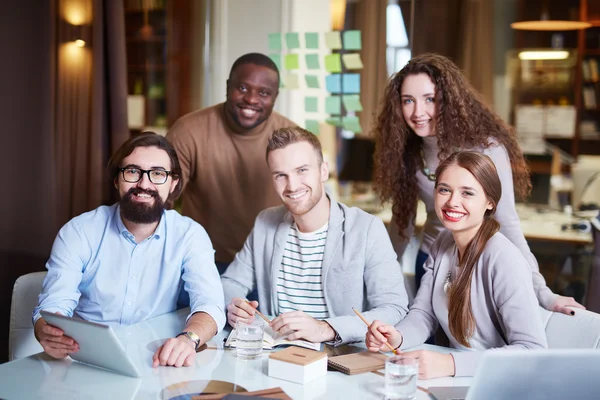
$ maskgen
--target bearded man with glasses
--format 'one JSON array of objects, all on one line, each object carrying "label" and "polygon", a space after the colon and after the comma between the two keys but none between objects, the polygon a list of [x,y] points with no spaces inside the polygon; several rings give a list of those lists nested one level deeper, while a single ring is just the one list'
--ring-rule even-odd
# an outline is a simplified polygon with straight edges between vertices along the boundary
[{"label": "bearded man with glasses", "polygon": [[189,301],[190,313],[185,328],[177,337],[169,339],[153,355],[153,365],[190,366],[194,361],[196,350],[221,330],[225,323],[223,291],[214,261],[214,252],[210,239],[202,226],[170,209],[182,189],[181,168],[175,151],[165,138],[154,133],[145,132],[129,139],[109,160],[108,170],[121,199],[113,206],[103,206],[74,218],[61,229],[54,243],[50,258],[46,265],[48,270],[33,318],[36,337],[46,352],[54,358],[62,358],[79,350],[79,345],[61,330],[46,323],[40,315],[41,310],[79,317],[89,321],[112,325],[129,325],[178,309],[178,300],[184,298]]}]

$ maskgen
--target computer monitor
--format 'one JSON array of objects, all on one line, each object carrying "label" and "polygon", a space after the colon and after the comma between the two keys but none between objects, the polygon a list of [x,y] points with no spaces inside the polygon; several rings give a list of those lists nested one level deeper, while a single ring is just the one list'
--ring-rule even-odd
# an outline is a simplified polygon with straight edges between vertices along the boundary
[{"label": "computer monitor", "polygon": [[523,199],[526,203],[533,204],[547,205],[549,202],[551,187],[551,174],[552,154],[526,154],[525,157],[530,169],[530,176],[532,188],[531,192],[527,199]]},{"label": "computer monitor", "polygon": [[342,144],[343,148],[343,156],[341,172],[338,178],[341,181],[350,181],[371,182],[373,177],[373,156],[375,148],[375,142],[368,138],[362,138],[356,137],[352,139],[343,140]]}]

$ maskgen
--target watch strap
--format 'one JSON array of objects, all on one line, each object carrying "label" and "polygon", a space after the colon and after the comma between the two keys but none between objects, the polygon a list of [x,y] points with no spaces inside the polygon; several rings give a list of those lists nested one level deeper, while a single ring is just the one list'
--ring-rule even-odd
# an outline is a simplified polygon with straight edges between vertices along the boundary
[{"label": "watch strap", "polygon": [[187,337],[190,340],[195,343],[195,350],[199,350],[198,349],[200,345],[200,337],[195,333],[190,331],[186,331],[178,334],[176,337],[183,336]]}]

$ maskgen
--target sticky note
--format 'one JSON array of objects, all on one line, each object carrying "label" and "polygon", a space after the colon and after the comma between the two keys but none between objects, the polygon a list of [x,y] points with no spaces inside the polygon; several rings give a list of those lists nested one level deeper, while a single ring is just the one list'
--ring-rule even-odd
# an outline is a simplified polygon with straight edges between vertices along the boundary
[{"label": "sticky note", "polygon": [[308,32],[306,33],[305,34],[305,47],[308,49],[318,49],[319,47],[318,33]]},{"label": "sticky note", "polygon": [[305,77],[306,83],[308,88],[318,88],[320,87],[319,80],[317,75],[305,75]]},{"label": "sticky note", "polygon": [[286,41],[286,45],[288,49],[296,49],[300,48],[299,37],[298,33],[286,33],[285,35]]},{"label": "sticky note", "polygon": [[339,96],[330,96],[325,99],[325,107],[326,113],[331,114],[341,114],[341,97]]},{"label": "sticky note", "polygon": [[362,128],[360,124],[359,117],[355,116],[346,116],[342,118],[342,127],[347,130],[351,131],[355,133],[360,133],[362,132]]},{"label": "sticky note", "polygon": [[341,117],[330,117],[332,118],[327,118],[325,121],[327,124],[339,127],[343,126],[342,125],[342,121]]},{"label": "sticky note", "polygon": [[318,110],[318,99],[319,98],[310,96],[312,97],[307,96],[306,98],[305,96],[305,111],[308,112],[317,112]]},{"label": "sticky note", "polygon": [[316,135],[319,135],[319,122],[316,120],[305,120],[305,129],[311,132]]},{"label": "sticky note", "polygon": [[344,45],[344,49],[349,50],[362,50],[361,35],[361,31],[357,30],[350,30],[348,31],[344,31],[343,37]]},{"label": "sticky note", "polygon": [[299,59],[298,54],[286,54],[285,57],[285,69],[290,70],[298,69],[299,67]]},{"label": "sticky note", "polygon": [[325,40],[326,46],[330,49],[342,49],[341,36],[339,31],[333,31],[331,32],[326,32],[325,35]]},{"label": "sticky note", "polygon": [[274,62],[279,70],[281,70],[282,66],[281,61],[281,54],[278,54],[272,53],[268,55],[270,59]]},{"label": "sticky note", "polygon": [[341,72],[341,63],[340,54],[330,54],[325,56],[325,67],[326,71],[332,73],[336,73]]},{"label": "sticky note", "polygon": [[271,51],[281,51],[282,49],[282,42],[281,33],[272,33],[268,34],[268,49]]},{"label": "sticky note", "polygon": [[352,94],[356,94],[360,93],[360,74],[344,74],[343,77],[342,88],[344,93]]},{"label": "sticky note", "polygon": [[341,91],[341,75],[337,74],[332,74],[325,77],[326,85],[326,89],[331,93],[340,93]]},{"label": "sticky note", "polygon": [[342,57],[343,62],[346,69],[351,70],[363,69],[363,65],[360,54],[358,53],[353,53],[349,54],[343,54]]},{"label": "sticky note", "polygon": [[306,64],[308,69],[319,69],[320,67],[319,59],[319,55],[317,54],[306,54],[305,57]]},{"label": "sticky note", "polygon": [[284,82],[285,88],[290,89],[298,89],[299,87],[299,76],[296,74],[287,73],[284,78]]},{"label": "sticky note", "polygon": [[350,112],[354,111],[355,112],[359,112],[363,110],[359,95],[345,95],[341,97],[346,111]]}]

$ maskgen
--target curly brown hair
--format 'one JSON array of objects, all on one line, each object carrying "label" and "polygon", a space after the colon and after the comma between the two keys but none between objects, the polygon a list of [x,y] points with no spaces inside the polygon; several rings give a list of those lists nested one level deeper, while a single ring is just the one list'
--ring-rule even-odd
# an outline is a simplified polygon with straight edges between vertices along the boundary
[{"label": "curly brown hair", "polygon": [[458,68],[449,58],[436,54],[422,54],[411,59],[406,66],[390,78],[379,106],[379,113],[373,134],[376,143],[374,157],[375,168],[374,177],[375,188],[382,202],[393,201],[393,209],[400,235],[405,236],[405,230],[415,218],[418,195],[416,174],[421,166],[420,151],[423,140],[413,132],[405,121],[402,111],[401,91],[404,80],[408,75],[425,74],[432,80],[436,90],[435,97],[436,110],[435,133],[439,148],[438,159],[442,160],[458,149],[468,149],[480,146],[486,148],[491,145],[491,138],[505,146],[511,161],[515,193],[518,198],[524,199],[529,193],[531,186],[528,167],[518,144],[514,130],[486,106],[480,95],[470,84]]}]

